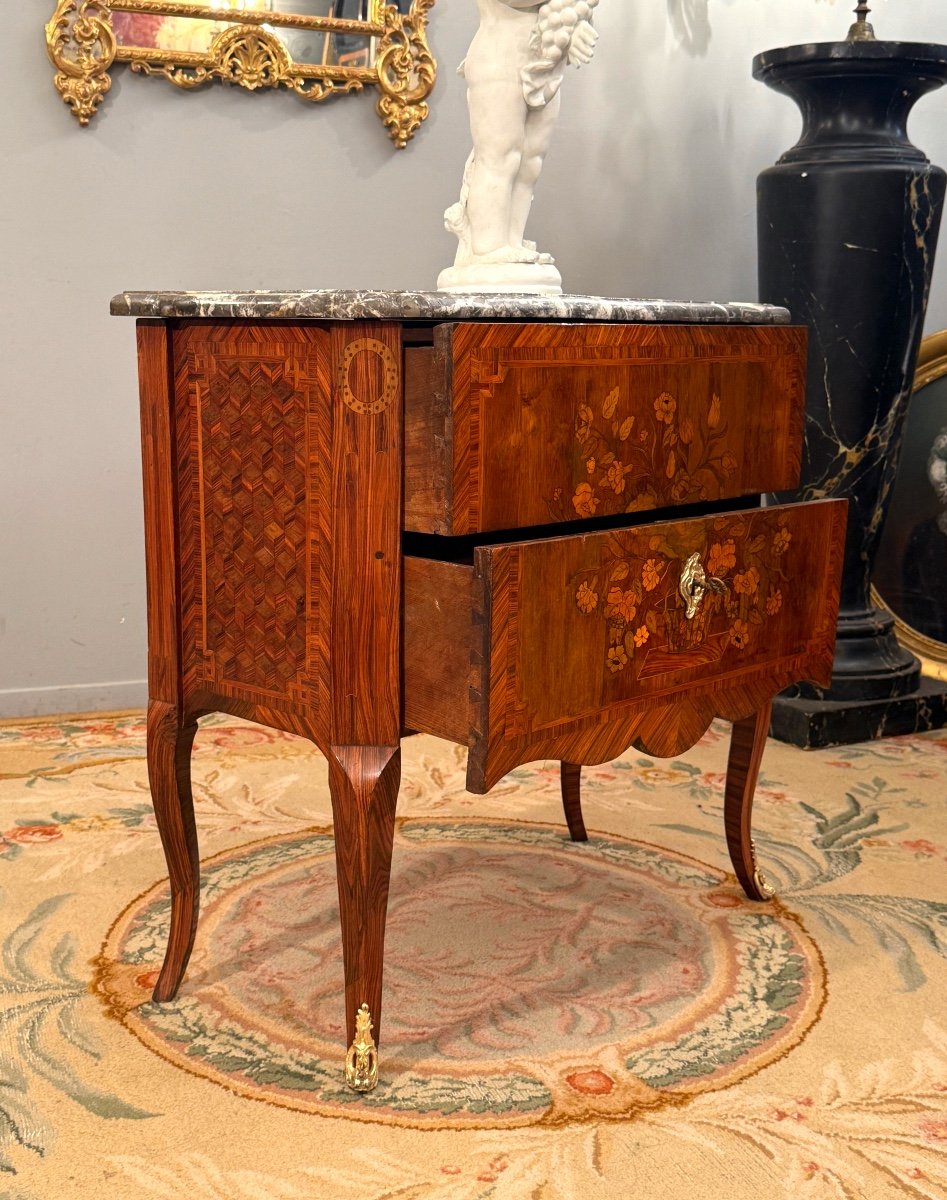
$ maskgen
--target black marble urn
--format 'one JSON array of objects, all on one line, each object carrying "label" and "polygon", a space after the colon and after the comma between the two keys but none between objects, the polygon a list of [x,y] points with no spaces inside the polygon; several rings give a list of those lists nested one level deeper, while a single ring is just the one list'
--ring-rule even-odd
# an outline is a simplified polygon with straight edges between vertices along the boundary
[{"label": "black marble urn", "polygon": [[947,179],[907,137],[907,118],[918,99],[947,81],[947,46],[869,40],[796,46],[764,53],[754,60],[754,77],[792,98],[803,112],[802,138],[758,182],[759,283],[761,300],[785,305],[810,331],[809,376],[801,498],[846,497],[850,505],[834,675],[829,691],[803,685],[776,701],[773,735],[811,748],[934,727],[947,718],[945,696],[922,681],[919,662],[897,643],[892,619],[870,604],[870,576],[898,460],[902,430],[922,332]]}]

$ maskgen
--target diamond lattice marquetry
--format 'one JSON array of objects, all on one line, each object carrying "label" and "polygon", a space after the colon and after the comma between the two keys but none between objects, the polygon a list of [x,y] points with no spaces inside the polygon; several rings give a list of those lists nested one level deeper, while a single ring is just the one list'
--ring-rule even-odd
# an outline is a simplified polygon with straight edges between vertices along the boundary
[{"label": "diamond lattice marquetry", "polygon": [[283,359],[216,359],[200,409],[205,598],[205,652],[211,660],[215,681],[278,696],[303,675],[306,665],[307,534],[306,529],[307,466],[305,400],[293,378],[292,365]]}]

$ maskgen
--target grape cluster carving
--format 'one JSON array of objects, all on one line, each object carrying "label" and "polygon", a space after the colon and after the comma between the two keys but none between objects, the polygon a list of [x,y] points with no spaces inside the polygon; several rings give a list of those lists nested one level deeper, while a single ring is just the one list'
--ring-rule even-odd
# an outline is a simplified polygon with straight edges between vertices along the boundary
[{"label": "grape cluster carving", "polygon": [[561,84],[562,73],[576,29],[581,22],[590,21],[599,0],[546,0],[537,14],[537,20],[530,44],[531,60],[522,72],[527,102],[532,107],[541,107],[554,98]]}]

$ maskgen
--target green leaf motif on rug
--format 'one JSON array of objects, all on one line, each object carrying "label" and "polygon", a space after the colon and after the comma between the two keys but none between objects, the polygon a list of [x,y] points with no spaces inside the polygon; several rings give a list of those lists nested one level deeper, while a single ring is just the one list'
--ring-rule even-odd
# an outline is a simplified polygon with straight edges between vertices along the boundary
[{"label": "green leaf motif on rug", "polygon": [[542,1083],[526,1076],[502,1076],[502,1094],[495,1079],[472,1077],[423,1078],[413,1075],[380,1082],[375,1092],[359,1095],[348,1088],[336,1062],[282,1047],[274,1040],[218,1017],[211,1026],[199,1001],[182,999],[170,1004],[142,1006],[140,1016],[169,1040],[182,1046],[189,1057],[197,1058],[224,1073],[241,1076],[248,1084],[262,1089],[271,1086],[315,1094],[320,1101],[347,1106],[373,1107],[411,1114],[430,1112],[445,1114],[457,1112],[528,1112],[547,1109],[552,1098]]},{"label": "green leaf motif on rug", "polygon": [[[102,1050],[83,1022],[82,1006],[95,1004],[88,995],[87,982],[74,973],[75,940],[70,932],[63,934],[48,953],[48,965],[40,966],[35,962],[37,947],[45,942],[48,924],[69,896],[50,896],[34,908],[30,915],[6,936],[0,952],[0,1035],[14,1044],[31,1073],[57,1089],[90,1112],[108,1119],[142,1120],[158,1115],[125,1103],[120,1098],[86,1083],[68,1064],[55,1043],[56,1035],[93,1062],[102,1059]],[[11,1147],[20,1146],[42,1156],[48,1151],[52,1133],[33,1102],[28,1072],[11,1062],[0,1063],[0,1172],[16,1174],[10,1154]]]},{"label": "green leaf motif on rug", "polygon": [[626,1067],[654,1088],[671,1088],[689,1079],[708,1076],[736,1061],[786,1025],[787,1018],[781,1014],[798,1000],[805,982],[805,962],[794,949],[792,939],[784,928],[765,913],[747,914],[736,937],[741,947],[739,976],[732,992],[712,1015],[673,1043],[667,1042],[653,1044],[645,1051],[627,1058]]},{"label": "green leaf motif on rug", "polygon": [[[777,894],[813,911],[830,933],[852,944],[858,940],[855,927],[871,934],[875,943],[892,959],[906,992],[918,991],[928,980],[912,944],[912,937],[942,958],[947,959],[947,904],[922,898],[861,894],[817,893],[816,888],[852,874],[862,864],[868,838],[877,839],[910,829],[906,821],[882,827],[880,809],[874,806],[885,797],[902,795],[906,789],[892,787],[883,779],[875,776],[871,781],[859,782],[846,794],[842,809],[831,816],[808,802],[798,801],[798,805],[813,821],[812,847],[821,854],[821,861],[798,845],[785,842],[756,830],[759,857],[776,883]],[[719,842],[719,833],[684,823],[665,824],[661,828]]]}]

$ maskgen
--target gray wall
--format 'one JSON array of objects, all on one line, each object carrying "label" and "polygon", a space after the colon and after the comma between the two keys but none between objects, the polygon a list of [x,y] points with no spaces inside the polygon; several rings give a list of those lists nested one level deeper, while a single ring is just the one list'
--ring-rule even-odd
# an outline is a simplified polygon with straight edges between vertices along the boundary
[{"label": "gray wall", "polygon": [[[108,299],[123,288],[426,287],[453,254],[440,214],[454,200],[468,148],[462,87],[454,72],[476,24],[474,0],[439,0],[431,36],[442,70],[431,119],[407,152],[392,152],[367,95],[313,108],[288,95],[252,95],[219,86],[193,95],[118,70],[111,95],[89,129],[81,130],[54,93],[41,35],[48,2],[7,5],[4,105],[1,110],[3,289],[0,467],[0,715],[117,707],[144,701],[145,617],[133,322],[108,317]],[[662,0],[602,0],[599,10],[600,52],[594,67],[569,78],[561,126],[542,181],[530,232],[558,258],[568,291],[684,298],[755,297],[754,178],[795,139],[800,124],[792,104],[751,81],[749,60],[758,49],[843,35],[851,6],[802,0],[711,0],[705,22],[692,17],[701,0],[667,0],[691,18],[672,26]],[[947,41],[944,0],[879,5],[878,30],[893,38]],[[946,94],[925,99],[913,120],[912,136],[937,161],[947,163]],[[941,259],[927,328],[947,327],[947,271]]]}]

